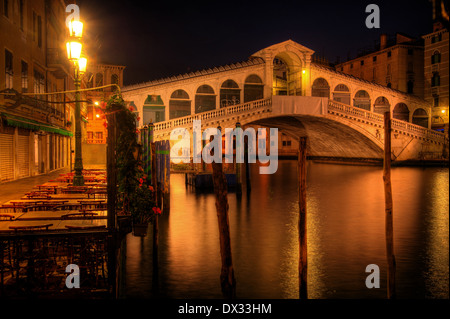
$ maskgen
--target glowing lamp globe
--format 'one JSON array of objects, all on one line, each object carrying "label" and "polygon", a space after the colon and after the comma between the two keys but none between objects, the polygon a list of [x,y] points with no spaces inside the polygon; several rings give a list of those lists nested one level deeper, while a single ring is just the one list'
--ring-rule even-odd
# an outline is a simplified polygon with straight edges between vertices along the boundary
[{"label": "glowing lamp globe", "polygon": [[66,46],[68,58],[69,60],[74,61],[79,60],[81,55],[82,45],[80,42],[75,41],[71,41],[66,43]]}]

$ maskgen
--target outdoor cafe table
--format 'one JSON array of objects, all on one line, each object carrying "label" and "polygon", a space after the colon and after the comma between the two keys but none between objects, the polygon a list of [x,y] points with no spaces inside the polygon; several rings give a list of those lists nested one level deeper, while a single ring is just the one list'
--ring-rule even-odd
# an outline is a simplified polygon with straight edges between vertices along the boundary
[{"label": "outdoor cafe table", "polygon": [[[21,231],[21,227],[37,227],[48,228],[48,230],[68,230],[67,226],[79,227],[100,226],[107,226],[107,219],[86,219],[56,220],[24,220],[4,221],[0,221],[0,232],[10,232]],[[13,229],[18,227],[19,229],[15,230]]]},{"label": "outdoor cafe table", "polygon": [[[77,214],[72,218],[82,219],[87,218],[102,219],[107,217],[107,212],[104,210],[90,210],[87,215],[83,216],[83,212],[76,210],[62,210],[58,211],[34,211],[23,213],[16,217],[15,220],[60,220],[64,219],[68,215],[72,215]],[[94,217],[89,215],[94,214]]]},{"label": "outdoor cafe table", "polygon": [[[88,199],[89,197],[89,195],[88,194],[80,193],[73,193],[69,194],[53,194],[49,195],[49,198],[45,199],[45,201],[54,200],[61,200],[65,199],[69,200],[78,199]],[[24,199],[30,199],[26,196],[25,196],[20,199],[26,200]],[[42,199],[38,199],[41,200],[42,202]]]}]

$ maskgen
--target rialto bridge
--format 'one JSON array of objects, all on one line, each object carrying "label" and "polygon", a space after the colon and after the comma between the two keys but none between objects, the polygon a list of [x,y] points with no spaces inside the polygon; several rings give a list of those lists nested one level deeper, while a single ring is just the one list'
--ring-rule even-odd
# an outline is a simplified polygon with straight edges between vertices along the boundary
[{"label": "rialto bridge", "polygon": [[140,116],[139,127],[152,122],[155,126],[155,139],[169,139],[170,133],[175,127],[184,127],[192,131],[193,120],[201,120],[202,128],[219,126],[233,129],[238,121],[244,127],[277,127],[282,134],[278,144],[280,148],[286,146],[282,136],[290,137],[294,140],[300,136],[308,136],[308,152],[310,156],[368,159],[381,159],[383,152],[383,112],[389,108],[392,119],[392,141],[393,159],[399,161],[413,159],[440,159],[448,156],[448,138],[443,134],[430,129],[431,109],[421,98],[354,77],[310,61],[313,51],[295,42],[288,40],[256,52],[246,61],[185,74],[125,87],[122,91],[124,97]]}]

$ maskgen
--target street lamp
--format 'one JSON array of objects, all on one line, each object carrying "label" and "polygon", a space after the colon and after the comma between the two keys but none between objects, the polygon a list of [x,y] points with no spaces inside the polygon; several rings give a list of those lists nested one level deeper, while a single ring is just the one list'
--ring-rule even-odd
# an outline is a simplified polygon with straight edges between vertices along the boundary
[{"label": "street lamp", "polygon": [[66,44],[68,59],[73,63],[75,74],[75,109],[75,164],[74,168],[75,172],[73,180],[73,186],[80,186],[84,185],[84,179],[82,174],[83,168],[82,158],[81,127],[81,111],[80,100],[81,76],[86,72],[87,60],[86,58],[81,56],[82,46],[81,40],[83,28],[83,22],[73,20],[69,22],[69,33],[70,37],[68,42]]}]

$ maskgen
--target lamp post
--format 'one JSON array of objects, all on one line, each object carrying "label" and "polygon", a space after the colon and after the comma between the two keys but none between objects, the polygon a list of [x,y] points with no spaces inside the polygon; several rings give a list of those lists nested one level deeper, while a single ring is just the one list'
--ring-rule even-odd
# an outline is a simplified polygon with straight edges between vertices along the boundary
[{"label": "lamp post", "polygon": [[69,30],[70,38],[68,42],[66,43],[68,58],[73,64],[75,73],[75,104],[75,163],[74,167],[75,173],[73,180],[73,186],[80,186],[84,185],[84,179],[82,174],[83,168],[82,158],[81,127],[81,111],[80,100],[81,76],[85,73],[88,59],[81,57],[82,46],[81,41],[83,26],[82,22],[73,20],[69,24]]}]

